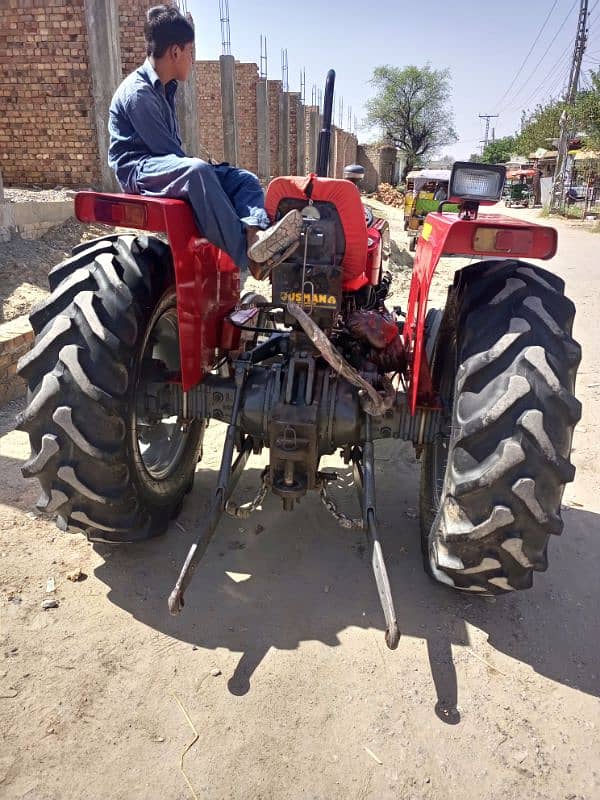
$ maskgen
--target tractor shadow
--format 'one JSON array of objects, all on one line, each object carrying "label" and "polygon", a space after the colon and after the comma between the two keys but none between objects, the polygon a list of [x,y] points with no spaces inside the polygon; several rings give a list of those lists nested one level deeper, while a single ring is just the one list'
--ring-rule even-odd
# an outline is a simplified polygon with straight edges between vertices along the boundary
[{"label": "tractor shadow", "polygon": [[[207,507],[208,492],[214,485],[216,470],[201,468],[180,517],[166,536],[139,545],[114,548],[98,544],[93,547],[105,558],[94,574],[107,587],[110,601],[150,627],[183,642],[210,649],[223,647],[242,655],[228,683],[231,694],[244,695],[250,690],[252,677],[270,649],[296,650],[302,641],[321,641],[332,648],[342,645],[341,634],[350,627],[373,631],[382,650],[384,625],[370,564],[370,553],[363,533],[341,529],[315,495],[305,498],[295,514],[283,513],[278,497],[267,496],[262,510],[245,521],[225,516],[186,594],[186,607],[180,617],[170,617],[166,601]],[[459,689],[452,648],[470,646],[470,626],[482,632],[493,649],[527,665],[542,676],[594,696],[600,696],[600,642],[594,634],[600,602],[599,559],[600,515],[578,508],[564,507],[565,532],[550,541],[550,571],[537,576],[532,591],[499,597],[493,605],[476,596],[460,594],[430,580],[422,571],[416,514],[419,468],[408,445],[388,442],[377,445],[376,478],[380,531],[402,636],[398,650],[390,658],[406,658],[407,636],[425,641],[437,700],[433,711],[447,724],[459,723]],[[39,490],[35,481],[24,481],[19,470],[25,457],[21,435],[12,434],[15,415],[24,406],[21,399],[0,410],[0,502],[24,513],[31,511]],[[341,510],[354,517],[359,513],[349,469],[340,468],[341,484],[331,491]],[[261,468],[251,461],[233,498],[239,503],[251,500],[259,484]]]},{"label": "tractor shadow", "polygon": [[[370,564],[370,552],[362,532],[342,530],[315,496],[306,497],[295,514],[285,514],[275,496],[268,496],[261,511],[246,520],[224,518],[186,594],[186,607],[179,617],[170,617],[165,603],[206,509],[207,488],[213,486],[215,471],[200,469],[192,492],[178,521],[185,531],[173,524],[167,537],[117,551],[96,570],[96,577],[107,585],[109,600],[147,625],[181,641],[209,649],[221,647],[243,654],[227,684],[231,694],[244,695],[250,690],[252,677],[270,648],[293,651],[302,641],[318,640],[331,647],[341,646],[340,634],[350,626],[373,630],[383,649],[384,624]],[[531,666],[538,674],[597,697],[600,693],[597,666],[600,659],[600,642],[588,633],[596,627],[600,588],[597,579],[597,538],[600,533],[600,515],[565,507],[565,535],[550,542],[551,569],[547,575],[538,575],[535,589],[498,598],[495,604],[472,595],[462,595],[431,581],[422,571],[416,510],[419,472],[409,448],[402,445],[400,455],[382,445],[377,463],[378,506],[382,540],[402,635],[425,640],[437,699],[434,711],[446,724],[459,723],[457,676],[451,646],[470,646],[469,625],[483,631],[491,648]],[[349,471],[341,468],[342,486],[331,492],[348,515],[359,516]],[[259,484],[260,468],[248,468],[235,495],[238,503],[250,500]],[[109,549],[103,545],[94,545],[101,556]],[[393,657],[402,658],[403,640]]]}]

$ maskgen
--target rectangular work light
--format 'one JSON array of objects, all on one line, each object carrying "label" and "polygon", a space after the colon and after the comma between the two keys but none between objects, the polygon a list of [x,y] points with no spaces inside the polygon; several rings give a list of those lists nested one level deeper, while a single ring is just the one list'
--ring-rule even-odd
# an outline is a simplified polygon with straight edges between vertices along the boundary
[{"label": "rectangular work light", "polygon": [[505,166],[470,162],[455,162],[451,174],[449,188],[449,202],[473,201],[482,204],[492,204],[498,201],[502,194],[506,173]]}]

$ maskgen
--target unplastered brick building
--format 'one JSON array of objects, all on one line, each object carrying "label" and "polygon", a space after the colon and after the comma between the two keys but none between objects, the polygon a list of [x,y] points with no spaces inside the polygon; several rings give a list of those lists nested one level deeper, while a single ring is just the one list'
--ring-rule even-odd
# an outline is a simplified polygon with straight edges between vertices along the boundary
[{"label": "unplastered brick building", "polygon": [[[114,181],[106,165],[108,104],[119,81],[146,58],[143,25],[149,2],[141,0],[2,0],[0,11],[0,165],[6,185],[115,189]],[[313,169],[319,125],[313,109],[305,108],[298,93],[284,92],[281,81],[260,79],[257,64],[234,61],[229,70],[224,68],[229,55],[215,60],[195,62],[192,85],[180,107],[185,144],[190,155],[233,163],[257,173],[264,180],[280,174],[303,174]],[[330,174],[340,178],[344,163],[357,161],[357,137],[339,129],[333,129]],[[223,135],[234,124],[234,137]],[[234,103],[225,101],[230,89]],[[233,88],[226,85],[233,74]]]}]

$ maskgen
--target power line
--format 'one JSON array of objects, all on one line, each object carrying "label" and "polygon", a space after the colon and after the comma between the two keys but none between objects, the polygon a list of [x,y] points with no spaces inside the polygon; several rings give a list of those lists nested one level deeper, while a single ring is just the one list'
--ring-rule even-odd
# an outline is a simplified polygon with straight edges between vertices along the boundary
[{"label": "power line", "polygon": [[[559,64],[567,54],[567,52],[573,47],[573,41],[569,41],[569,42],[559,57],[539,84],[520,105],[521,108],[526,107],[537,94],[542,87],[545,86],[548,79],[554,76],[559,65]],[[564,71],[568,72],[570,57],[567,57],[560,72]]]},{"label": "power line", "polygon": [[[515,100],[521,93],[525,87],[529,82],[546,56],[558,36],[562,31],[572,12],[578,0],[574,0],[567,14],[541,57],[533,69],[529,72],[529,76],[525,80],[514,96]],[[499,111],[502,111],[500,107]]]},{"label": "power line", "polygon": [[512,88],[533,51],[543,32],[557,4],[558,0],[555,0],[542,25],[535,39],[523,61],[514,76],[509,86],[495,106],[499,107]]}]

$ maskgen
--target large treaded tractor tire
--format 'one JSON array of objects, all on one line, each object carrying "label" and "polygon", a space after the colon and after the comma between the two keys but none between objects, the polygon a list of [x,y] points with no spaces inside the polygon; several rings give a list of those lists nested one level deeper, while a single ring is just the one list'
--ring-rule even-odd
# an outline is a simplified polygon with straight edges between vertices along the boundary
[{"label": "large treaded tractor tire", "polygon": [[456,273],[434,351],[433,372],[446,413],[445,427],[434,444],[425,447],[421,489],[421,517],[423,556],[426,570],[438,580],[463,590],[496,594],[531,587],[533,572],[547,569],[547,545],[550,534],[560,534],[563,527],[560,511],[564,485],[573,479],[575,469],[569,461],[573,430],[582,413],[580,403],[574,398],[575,377],[581,354],[579,346],[571,337],[575,306],[564,295],[564,282],[552,273],[524,262],[509,260],[475,264]]},{"label": "large treaded tractor tire", "polygon": [[[194,421],[186,431],[176,423],[164,430],[162,421],[144,429],[135,409],[147,362],[155,368],[165,367],[160,357],[180,365],[172,264],[169,247],[156,238],[143,236],[112,236],[75,249],[74,255],[54,268],[49,275],[51,294],[31,312],[30,321],[36,335],[33,347],[19,362],[19,372],[29,386],[27,409],[19,416],[18,427],[29,434],[32,453],[22,470],[25,477],[37,477],[43,489],[37,507],[57,515],[57,526],[65,531],[69,525],[84,530],[90,540],[117,543],[138,541],[163,533],[191,487],[202,444],[204,425]],[[140,443],[155,436],[153,452],[162,452],[163,461],[154,466],[142,452]],[[168,354],[153,355],[159,344]]]}]

